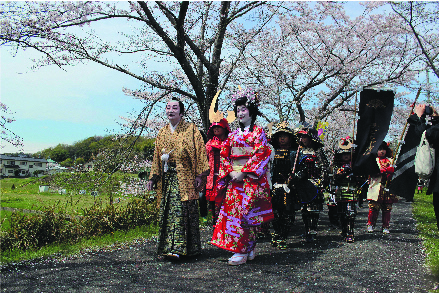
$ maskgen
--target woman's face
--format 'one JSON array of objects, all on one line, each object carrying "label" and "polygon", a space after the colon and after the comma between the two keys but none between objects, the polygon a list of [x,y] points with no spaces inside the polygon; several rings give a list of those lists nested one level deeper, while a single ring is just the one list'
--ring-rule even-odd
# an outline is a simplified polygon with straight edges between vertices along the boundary
[{"label": "woman's face", "polygon": [[384,149],[379,149],[377,153],[378,157],[381,157],[382,158],[386,156],[386,150]]},{"label": "woman's face", "polygon": [[240,105],[242,106],[237,106],[237,117],[240,123],[241,123],[245,126],[247,126],[251,124],[251,118],[250,113],[248,109],[245,105]]}]

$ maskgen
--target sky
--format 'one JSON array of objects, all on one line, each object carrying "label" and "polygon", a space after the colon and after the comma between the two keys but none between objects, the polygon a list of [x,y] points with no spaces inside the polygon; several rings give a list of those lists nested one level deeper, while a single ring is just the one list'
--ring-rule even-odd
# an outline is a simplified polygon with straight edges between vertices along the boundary
[{"label": "sky", "polygon": [[[9,129],[24,139],[24,153],[33,153],[49,147],[53,147],[60,143],[65,144],[71,144],[95,135],[108,135],[109,131],[121,129],[115,121],[121,121],[119,116],[128,116],[128,113],[142,108],[142,102],[125,95],[122,91],[123,86],[134,90],[140,87],[140,82],[123,74],[92,63],[78,65],[68,68],[64,71],[57,67],[52,66],[31,70],[32,62],[29,58],[30,52],[21,52],[15,57],[2,47],[1,52],[1,102],[7,105],[14,114],[15,121],[8,125]],[[1,153],[18,151],[11,145],[5,143]]]},{"label": "sky", "polygon": [[[60,143],[71,144],[95,135],[107,135],[108,131],[120,129],[116,121],[121,121],[119,116],[128,116],[128,113],[142,108],[142,102],[125,95],[122,91],[123,86],[134,90],[140,87],[140,82],[123,74],[92,63],[78,65],[68,68],[64,71],[54,66],[31,70],[32,63],[29,59],[27,52],[21,52],[14,58],[5,48],[1,48],[1,101],[9,107],[10,111],[15,112],[13,116],[16,120],[7,126],[24,140],[24,153],[33,153],[46,148],[55,146]],[[5,144],[1,152],[11,152],[18,150],[11,145]]]},{"label": "sky", "polygon": [[[115,132],[119,133],[121,128],[116,122],[123,122],[119,116],[127,117],[131,114],[140,112],[144,105],[141,101],[125,95],[121,89],[126,88],[134,90],[140,89],[142,83],[134,78],[122,73],[92,62],[61,68],[53,65],[32,70],[33,58],[38,58],[42,55],[32,50],[20,51],[13,56],[11,49],[1,45],[0,50],[0,99],[14,114],[7,117],[16,119],[13,123],[7,124],[8,128],[23,139],[24,147],[23,153],[34,153],[49,147],[54,147],[59,144],[71,144],[95,135],[104,136]],[[98,34],[105,36],[106,40],[120,40],[121,36],[118,31],[132,29],[132,23],[120,22],[115,25],[113,20],[112,25],[104,22],[98,22],[92,25]],[[17,152],[20,150],[2,140],[0,153]],[[151,61],[150,66],[155,69],[159,66]],[[133,64],[132,60],[127,60],[127,64]],[[161,64],[161,68],[167,68]]]},{"label": "sky", "polygon": [[[14,114],[15,121],[7,127],[23,139],[25,153],[34,153],[49,147],[54,147],[59,144],[71,144],[95,135],[104,136],[120,129],[117,121],[122,122],[119,116],[127,116],[131,113],[139,112],[143,106],[142,102],[125,95],[122,91],[123,87],[134,90],[141,88],[141,82],[127,75],[91,62],[74,66],[67,67],[63,70],[55,66],[44,67],[34,70],[30,69],[33,64],[32,58],[40,56],[31,50],[19,51],[14,57],[9,48],[0,46],[0,96],[1,102],[7,105]],[[107,35],[109,31],[115,33],[108,38],[118,38],[117,30],[128,29],[121,27],[126,24],[117,25],[117,29],[110,28],[104,23],[95,29],[102,29]],[[347,3],[348,14],[353,18],[361,13],[356,2]],[[20,151],[15,147],[2,141],[1,153],[15,152]],[[151,68],[158,69],[166,66],[151,63]]]}]

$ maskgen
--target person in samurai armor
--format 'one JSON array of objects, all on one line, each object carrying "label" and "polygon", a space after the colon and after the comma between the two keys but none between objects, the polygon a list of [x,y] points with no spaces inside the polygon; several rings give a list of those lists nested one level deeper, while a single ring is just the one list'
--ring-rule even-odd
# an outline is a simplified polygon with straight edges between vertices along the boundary
[{"label": "person in samurai armor", "polygon": [[301,204],[302,217],[305,227],[305,238],[306,242],[313,242],[317,233],[317,226],[320,212],[323,208],[323,192],[328,184],[328,163],[325,155],[322,149],[324,145],[320,139],[316,130],[308,126],[301,125],[295,131],[300,148],[296,151],[290,152],[294,162],[290,184],[295,191]]},{"label": "person in samurai armor", "polygon": [[295,210],[296,206],[299,206],[296,198],[288,186],[288,177],[294,163],[290,154],[292,150],[297,150],[297,146],[296,138],[293,131],[289,128],[281,125],[273,135],[271,139],[271,143],[275,150],[274,158],[271,169],[272,193],[272,208],[273,206],[274,219],[272,223],[274,231],[272,234],[272,246],[281,249],[287,249],[286,241],[291,227],[295,220]]},{"label": "person in samurai armor", "polygon": [[356,187],[357,183],[356,177],[353,175],[352,166],[352,155],[353,153],[352,142],[348,136],[340,141],[339,147],[334,156],[334,160],[332,168],[332,178],[330,184],[330,194],[336,204],[335,205],[338,217],[341,226],[343,238],[348,242],[354,242],[354,226],[355,218],[357,213],[356,206],[358,199]]}]

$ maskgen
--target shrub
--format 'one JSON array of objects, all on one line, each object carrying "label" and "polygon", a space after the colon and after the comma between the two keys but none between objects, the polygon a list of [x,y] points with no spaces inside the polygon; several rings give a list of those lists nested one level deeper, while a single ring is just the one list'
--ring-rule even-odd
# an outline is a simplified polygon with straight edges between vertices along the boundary
[{"label": "shrub", "polygon": [[13,213],[10,219],[10,226],[6,231],[2,231],[0,238],[1,243],[0,247],[2,251],[16,249],[27,249],[38,248],[51,243],[56,243],[75,242],[79,239],[85,237],[98,236],[119,230],[127,230],[138,226],[151,224],[157,220],[158,215],[156,204],[143,199],[134,198],[124,207],[120,207],[113,205],[109,205],[103,208],[97,204],[84,212],[84,216],[80,217],[71,217],[62,210],[54,207],[44,208],[41,214],[27,214]]}]

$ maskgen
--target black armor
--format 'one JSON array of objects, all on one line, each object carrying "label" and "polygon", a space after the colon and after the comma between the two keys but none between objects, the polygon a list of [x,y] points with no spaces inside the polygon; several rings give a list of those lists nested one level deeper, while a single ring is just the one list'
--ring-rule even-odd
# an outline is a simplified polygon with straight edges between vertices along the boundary
[{"label": "black armor", "polygon": [[336,204],[336,209],[338,217],[339,218],[342,231],[342,235],[347,242],[354,242],[354,225],[357,212],[356,205],[358,201],[357,180],[353,174],[350,162],[334,166],[332,177],[330,184],[330,196]]},{"label": "black armor", "polygon": [[272,236],[272,245],[275,247],[286,248],[286,240],[290,230],[295,220],[295,211],[298,207],[298,202],[294,193],[293,194],[288,186],[288,177],[291,171],[292,164],[290,154],[290,150],[276,150],[275,153],[272,169],[272,202],[273,212],[275,215],[273,222],[274,233]]},{"label": "black armor", "polygon": [[[305,237],[307,241],[312,241],[316,234],[320,211],[323,209],[323,191],[327,185],[327,161],[322,149],[315,150],[311,148],[301,148],[297,157],[295,170],[291,181],[294,189],[301,204],[302,217],[305,227]],[[292,152],[291,156],[295,158],[296,156],[296,152]]]}]

